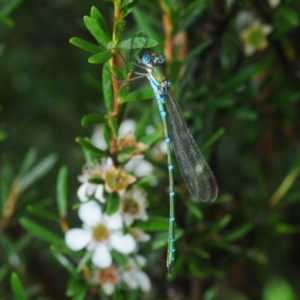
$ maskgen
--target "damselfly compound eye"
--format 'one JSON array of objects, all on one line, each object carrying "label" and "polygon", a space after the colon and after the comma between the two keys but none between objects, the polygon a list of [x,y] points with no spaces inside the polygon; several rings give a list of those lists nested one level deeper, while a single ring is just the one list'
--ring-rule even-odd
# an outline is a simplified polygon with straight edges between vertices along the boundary
[{"label": "damselfly compound eye", "polygon": [[142,62],[146,64],[149,64],[151,62],[152,58],[150,54],[149,53],[145,53],[142,57]]}]

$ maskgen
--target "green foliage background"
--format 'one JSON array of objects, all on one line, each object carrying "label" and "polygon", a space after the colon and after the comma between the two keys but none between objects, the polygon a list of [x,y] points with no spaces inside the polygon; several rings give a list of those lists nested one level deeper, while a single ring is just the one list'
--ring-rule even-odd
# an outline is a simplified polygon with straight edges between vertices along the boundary
[{"label": "green foliage background", "polygon": [[[283,0],[276,9],[271,9],[266,1],[177,1],[170,12],[174,28],[172,35],[184,31],[187,43],[185,75],[182,79],[179,71],[183,64],[175,50],[168,69],[174,92],[178,99],[190,129],[208,160],[218,180],[220,191],[220,198],[214,205],[204,204],[200,209],[191,205],[187,213],[178,215],[178,225],[187,232],[178,244],[178,264],[175,276],[168,281],[165,269],[157,265],[157,261],[164,265],[165,250],[161,249],[161,259],[150,257],[149,273],[154,288],[149,299],[299,299],[300,203],[299,176],[299,122],[300,4],[295,0]],[[98,112],[105,113],[101,86],[102,66],[87,64],[88,55],[70,44],[69,39],[74,36],[93,42],[93,38],[84,27],[82,17],[89,14],[91,6],[95,5],[102,13],[108,25],[112,27],[113,5],[108,1],[44,1],[28,1],[20,3],[8,17],[10,22],[1,14],[0,100],[1,162],[1,213],[14,180],[21,177],[20,167],[26,165],[24,158],[34,161],[37,156],[50,169],[56,159],[52,156],[45,162],[42,158],[54,153],[58,160],[49,173],[34,176],[20,197],[10,224],[0,231],[0,299],[13,299],[10,281],[18,280],[10,274],[17,273],[29,299],[69,299],[65,295],[69,274],[49,253],[49,246],[25,232],[19,218],[29,215],[57,235],[63,236],[58,225],[50,221],[56,218],[56,177],[61,164],[69,167],[68,183],[70,206],[76,202],[77,177],[84,162],[82,151],[75,141],[75,136],[88,136],[92,132],[81,127],[80,120],[84,115]],[[137,30],[144,29],[147,35],[159,42],[157,49],[165,50],[167,39],[165,35],[161,8],[169,2],[141,0],[127,19],[127,23],[122,40],[131,37]],[[243,46],[236,25],[236,17],[243,10],[254,15],[263,24],[270,24],[274,30],[268,37],[268,47],[248,57],[243,54]],[[137,120],[146,109],[153,117],[148,121],[159,128],[159,118],[154,101],[143,101],[128,105],[126,116]],[[162,167],[160,173],[156,174],[161,182],[161,188],[153,197],[152,213],[167,217],[168,210],[164,187],[168,181],[166,173]],[[177,212],[186,209],[184,193],[184,201],[177,200]],[[176,183],[178,190],[182,187],[181,178],[178,172]],[[10,1],[1,1],[3,7]]]}]

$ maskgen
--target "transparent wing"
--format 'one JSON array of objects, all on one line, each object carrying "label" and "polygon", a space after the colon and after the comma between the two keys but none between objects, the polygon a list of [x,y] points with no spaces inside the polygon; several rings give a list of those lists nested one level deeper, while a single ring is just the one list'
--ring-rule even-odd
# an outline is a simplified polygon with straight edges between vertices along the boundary
[{"label": "transparent wing", "polygon": [[178,105],[172,94],[168,90],[168,94],[165,98],[169,121],[169,133],[174,152],[182,175],[192,197],[196,200],[200,200],[204,202],[209,201],[213,201],[216,199],[218,192],[218,186],[215,178],[210,168],[206,162],[188,128]]}]

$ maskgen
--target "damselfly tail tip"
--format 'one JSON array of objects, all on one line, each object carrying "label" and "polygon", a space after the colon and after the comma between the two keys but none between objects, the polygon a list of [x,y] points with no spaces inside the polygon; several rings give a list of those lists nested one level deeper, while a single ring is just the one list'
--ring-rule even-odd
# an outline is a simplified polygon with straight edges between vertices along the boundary
[{"label": "damselfly tail tip", "polygon": [[167,263],[168,274],[169,276],[172,275],[174,267],[174,266],[173,262],[169,262],[171,263]]}]

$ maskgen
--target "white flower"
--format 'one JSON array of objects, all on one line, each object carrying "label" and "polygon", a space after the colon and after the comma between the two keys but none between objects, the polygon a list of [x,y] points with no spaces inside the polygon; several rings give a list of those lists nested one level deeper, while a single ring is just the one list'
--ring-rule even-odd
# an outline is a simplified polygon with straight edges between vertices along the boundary
[{"label": "white flower", "polygon": [[146,221],[148,218],[148,216],[146,212],[147,203],[145,193],[138,189],[132,189],[124,194],[121,199],[121,213],[123,217],[126,226],[130,226],[134,221],[138,219]]},{"label": "white flower", "polygon": [[149,175],[153,173],[153,167],[148,161],[144,160],[144,156],[142,155],[137,155],[132,158],[125,164],[124,168],[127,172],[131,172],[134,173],[135,176],[139,177],[143,177]]},{"label": "white flower", "polygon": [[131,226],[128,230],[129,233],[134,237],[137,242],[146,242],[150,240],[151,236],[143,231],[137,228],[132,227]]},{"label": "white flower", "polygon": [[111,266],[111,267],[103,269],[97,269],[95,275],[95,280],[92,280],[96,283],[100,284],[102,289],[106,295],[110,295],[114,292],[116,284],[118,283],[119,278],[119,274],[117,270],[114,266]]},{"label": "white flower", "polygon": [[104,126],[102,125],[98,125],[94,127],[94,129],[93,133],[91,137],[91,144],[98,148],[102,150],[106,150],[107,148],[107,144],[104,138],[103,134]]},{"label": "white flower", "polygon": [[140,268],[146,265],[146,259],[143,257],[138,255],[133,259],[129,258],[129,264],[121,273],[121,280],[126,283],[127,286],[131,289],[135,289],[139,288],[143,291],[146,292],[150,291],[151,287],[151,283],[149,278],[147,274],[146,273],[141,271]]},{"label": "white flower", "polygon": [[246,56],[249,56],[259,50],[263,50],[267,48],[268,46],[268,42],[267,35],[269,35],[272,31],[273,30],[272,26],[266,24],[265,26],[257,21],[255,21],[252,25],[244,30],[240,33],[240,37],[243,43],[244,47],[244,52]]},{"label": "white flower", "polygon": [[122,137],[128,134],[129,133],[134,133],[136,130],[136,122],[134,120],[130,119],[125,119],[121,124],[119,128],[119,136]]},{"label": "white flower", "polygon": [[92,261],[94,265],[100,268],[108,268],[112,263],[111,249],[114,249],[123,254],[128,254],[134,251],[136,247],[136,242],[131,234],[122,234],[122,218],[120,214],[116,213],[110,216],[103,214],[100,205],[95,201],[90,201],[81,205],[78,211],[79,217],[83,222],[83,228],[77,228],[69,230],[66,234],[65,239],[66,244],[71,250],[76,251],[80,250],[86,247],[89,252],[90,250],[92,257]]},{"label": "white flower", "polygon": [[275,8],[280,4],[280,0],[268,0],[268,2],[270,6],[270,7],[274,9]]},{"label": "white flower", "polygon": [[83,169],[83,174],[79,176],[78,175],[78,180],[82,183],[79,188],[77,192],[77,195],[81,202],[85,202],[87,201],[93,196],[98,200],[103,203],[107,202],[103,195],[104,189],[104,185],[102,184],[92,183],[89,181],[95,179],[93,180],[101,179],[102,175],[102,169],[103,167],[99,164],[94,164],[92,165],[85,165]]}]

